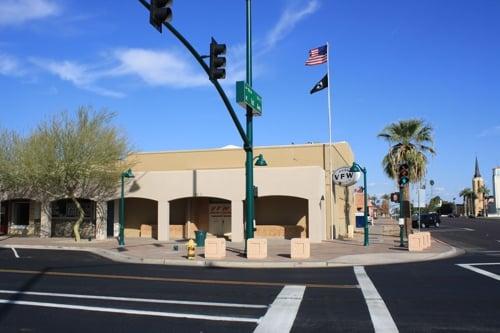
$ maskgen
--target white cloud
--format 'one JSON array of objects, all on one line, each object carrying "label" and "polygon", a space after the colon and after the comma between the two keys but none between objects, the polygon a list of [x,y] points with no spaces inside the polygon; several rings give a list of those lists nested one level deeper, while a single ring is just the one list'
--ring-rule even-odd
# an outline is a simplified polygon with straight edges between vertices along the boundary
[{"label": "white cloud", "polygon": [[4,54],[0,54],[0,75],[13,76],[20,76],[23,74],[19,63],[18,60],[11,56]]},{"label": "white cloud", "polygon": [[57,76],[61,79],[73,83],[76,87],[99,94],[99,95],[118,98],[124,97],[124,94],[120,92],[111,90],[95,85],[95,82],[104,75],[100,71],[91,69],[84,65],[69,61],[57,61],[32,58],[31,62],[43,69]]},{"label": "white cloud", "polygon": [[192,61],[187,61],[188,57],[180,56],[166,50],[160,51],[141,49],[126,49],[122,50],[117,50],[114,54],[120,65],[107,73],[114,76],[133,75],[138,77],[148,84],[154,86],[167,86],[177,88],[196,87],[208,85],[209,81],[206,75],[200,70],[196,70]]},{"label": "white cloud", "polygon": [[20,24],[25,22],[50,16],[56,15],[60,12],[60,8],[53,1],[45,0],[2,0],[0,3],[0,25],[11,25]]},{"label": "white cloud", "polygon": [[484,130],[479,134],[478,133],[478,137],[483,137],[496,136],[500,135],[500,125],[498,125],[486,129]]},{"label": "white cloud", "polygon": [[318,0],[310,0],[304,8],[300,10],[297,10],[296,6],[287,8],[283,13],[277,23],[274,27],[268,34],[265,41],[266,48],[272,48],[279,41],[292,31],[297,24],[308,16],[314,13],[318,10],[320,6]]}]

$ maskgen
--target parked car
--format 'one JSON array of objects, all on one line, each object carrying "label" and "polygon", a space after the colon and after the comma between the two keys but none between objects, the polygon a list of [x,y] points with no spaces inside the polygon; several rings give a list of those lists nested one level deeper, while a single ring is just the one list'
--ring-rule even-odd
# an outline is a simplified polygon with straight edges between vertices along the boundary
[{"label": "parked car", "polygon": [[[440,225],[440,218],[439,214],[435,213],[424,213],[420,214],[420,228],[427,228],[430,226],[439,227]],[[415,214],[412,218],[412,227],[414,228],[418,228],[418,214]]]}]

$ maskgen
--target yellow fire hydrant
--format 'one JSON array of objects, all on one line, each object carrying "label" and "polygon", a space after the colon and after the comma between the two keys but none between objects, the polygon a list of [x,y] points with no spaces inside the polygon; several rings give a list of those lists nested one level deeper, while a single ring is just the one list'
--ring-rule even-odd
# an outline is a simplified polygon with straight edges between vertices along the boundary
[{"label": "yellow fire hydrant", "polygon": [[188,259],[192,260],[195,258],[196,250],[196,245],[193,239],[190,239],[187,244],[187,255]]}]

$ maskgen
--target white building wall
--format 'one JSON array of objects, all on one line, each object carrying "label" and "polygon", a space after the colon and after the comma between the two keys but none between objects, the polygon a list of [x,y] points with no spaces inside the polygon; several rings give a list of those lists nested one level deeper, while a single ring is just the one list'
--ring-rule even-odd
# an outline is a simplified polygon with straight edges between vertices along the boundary
[{"label": "white building wall", "polygon": [[[194,197],[215,197],[231,201],[232,205],[231,237],[232,241],[243,241],[243,202],[245,198],[245,169],[216,169],[214,170],[160,171],[148,172],[135,172],[135,178],[130,180],[126,185],[126,197],[151,199],[158,201],[158,239],[163,240],[169,240],[169,202],[176,199]],[[294,167],[254,168],[254,183],[259,189],[259,196],[270,196],[274,195],[298,197],[308,200],[309,228],[311,241],[317,242],[326,239],[325,215],[324,206],[320,202],[325,195],[324,172],[322,168],[314,166],[307,167]]]}]

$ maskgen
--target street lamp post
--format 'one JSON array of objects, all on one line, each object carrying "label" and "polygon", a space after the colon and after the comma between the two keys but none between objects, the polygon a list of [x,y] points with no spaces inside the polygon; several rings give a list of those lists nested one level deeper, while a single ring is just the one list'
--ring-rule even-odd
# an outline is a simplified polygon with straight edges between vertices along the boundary
[{"label": "street lamp post", "polygon": [[124,218],[125,213],[124,196],[124,184],[125,178],[134,178],[134,174],[133,174],[131,169],[126,170],[128,171],[122,172],[121,177],[121,188],[120,207],[119,222],[120,226],[119,233],[119,246],[123,246],[125,245],[124,238],[124,222],[125,216]]},{"label": "street lamp post", "polygon": [[363,173],[364,185],[364,246],[368,246],[369,244],[369,240],[368,219],[368,206],[367,199],[368,201],[367,188],[367,180],[366,173],[367,175],[367,170],[366,168],[362,168],[358,163],[354,162],[350,169],[351,172],[361,172]]}]

